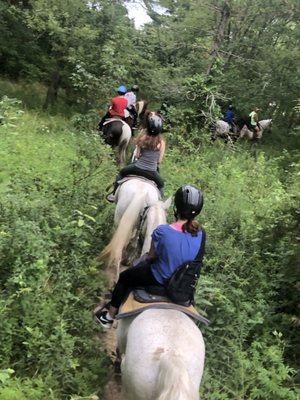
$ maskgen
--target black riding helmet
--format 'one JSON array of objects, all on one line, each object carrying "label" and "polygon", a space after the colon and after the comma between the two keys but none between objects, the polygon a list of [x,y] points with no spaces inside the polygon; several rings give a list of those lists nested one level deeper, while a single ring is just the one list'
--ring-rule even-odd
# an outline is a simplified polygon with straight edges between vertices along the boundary
[{"label": "black riding helmet", "polygon": [[163,122],[161,117],[157,115],[151,115],[153,116],[149,116],[147,120],[147,133],[152,136],[156,136],[160,134],[162,132],[162,128]]},{"label": "black riding helmet", "polygon": [[175,206],[174,213],[176,218],[181,217],[181,218],[190,220],[194,218],[201,212],[203,205],[203,195],[201,190],[192,185],[186,184],[188,185],[184,185],[177,190],[175,194]]},{"label": "black riding helmet", "polygon": [[134,85],[131,87],[131,91],[133,91],[138,92],[139,90],[139,86],[138,85]]}]

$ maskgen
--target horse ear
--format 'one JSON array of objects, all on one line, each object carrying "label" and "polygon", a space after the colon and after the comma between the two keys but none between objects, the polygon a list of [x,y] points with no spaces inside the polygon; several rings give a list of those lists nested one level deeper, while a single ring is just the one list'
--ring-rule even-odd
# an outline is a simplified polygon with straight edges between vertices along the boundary
[{"label": "horse ear", "polygon": [[166,211],[171,205],[172,201],[172,197],[170,197],[163,203],[163,207]]}]

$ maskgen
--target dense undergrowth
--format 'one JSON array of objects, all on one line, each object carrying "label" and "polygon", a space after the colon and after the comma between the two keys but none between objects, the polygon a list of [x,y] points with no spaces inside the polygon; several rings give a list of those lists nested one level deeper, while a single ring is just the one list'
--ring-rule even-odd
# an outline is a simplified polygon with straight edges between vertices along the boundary
[{"label": "dense undergrowth", "polygon": [[[0,399],[5,400],[101,398],[108,361],[100,351],[96,333],[91,317],[92,306],[104,288],[105,282],[95,256],[110,237],[114,209],[104,201],[105,189],[112,180],[116,171],[112,153],[93,132],[85,128],[85,120],[79,116],[70,121],[58,116],[48,116],[36,111],[24,111],[18,101],[6,99],[0,103],[1,126],[0,171],[0,251],[1,265],[0,288],[0,343]],[[203,400],[229,399],[266,400],[297,399],[294,384],[294,370],[297,360],[294,350],[296,334],[296,286],[295,257],[297,172],[295,163],[289,162],[288,152],[280,158],[270,158],[262,147],[254,152],[246,145],[241,143],[235,152],[221,143],[212,146],[205,140],[192,140],[186,145],[179,130],[174,130],[169,136],[169,145],[162,173],[166,181],[166,191],[170,196],[181,183],[190,182],[201,187],[205,194],[205,205],[201,220],[206,229],[208,237],[206,262],[197,292],[197,306],[212,322],[211,326],[203,329],[207,349],[205,375],[201,391]]]}]

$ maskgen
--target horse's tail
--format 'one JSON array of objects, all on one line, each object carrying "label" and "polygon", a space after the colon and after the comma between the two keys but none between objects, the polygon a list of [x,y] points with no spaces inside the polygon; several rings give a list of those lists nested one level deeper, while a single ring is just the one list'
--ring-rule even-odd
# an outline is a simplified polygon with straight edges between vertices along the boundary
[{"label": "horse's tail", "polygon": [[108,266],[114,264],[118,266],[121,261],[122,257],[122,253],[123,249],[127,246],[131,238],[132,233],[135,226],[137,222],[139,216],[144,206],[145,201],[146,193],[142,193],[134,197],[132,201],[124,213],[112,238],[109,244],[104,248],[100,254],[100,259],[108,259]]},{"label": "horse's tail", "polygon": [[193,386],[189,375],[186,366],[179,355],[175,351],[170,351],[161,354],[160,359],[159,370],[158,374],[157,395],[157,400],[199,400],[199,395]]}]

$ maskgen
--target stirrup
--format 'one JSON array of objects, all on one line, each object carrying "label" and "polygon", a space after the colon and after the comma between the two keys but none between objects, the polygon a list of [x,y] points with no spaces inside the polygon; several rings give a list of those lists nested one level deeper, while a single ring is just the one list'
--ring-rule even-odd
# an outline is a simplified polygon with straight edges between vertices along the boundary
[{"label": "stirrup", "polygon": [[116,198],[115,195],[116,194],[111,193],[106,196],[106,200],[110,202],[110,203],[114,203]]}]

